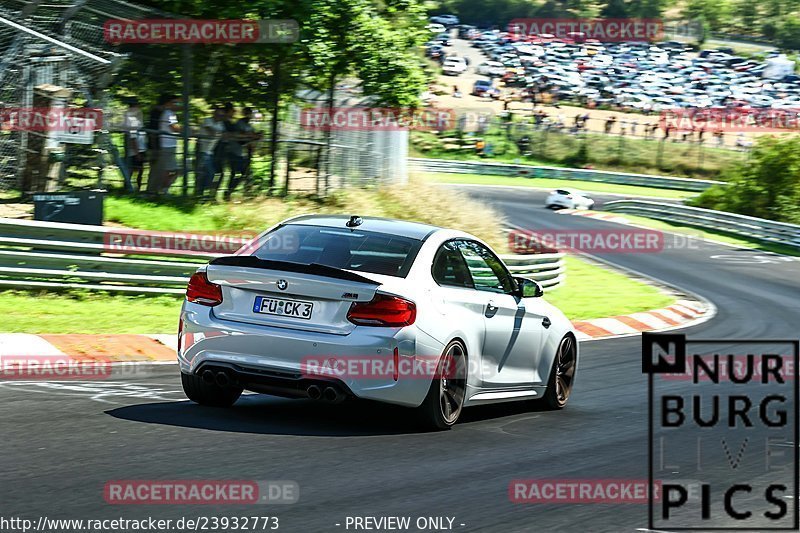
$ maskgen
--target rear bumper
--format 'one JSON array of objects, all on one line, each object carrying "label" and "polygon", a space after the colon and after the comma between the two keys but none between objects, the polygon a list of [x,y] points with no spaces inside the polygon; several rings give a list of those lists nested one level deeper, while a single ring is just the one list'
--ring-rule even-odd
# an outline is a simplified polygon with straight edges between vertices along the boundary
[{"label": "rear bumper", "polygon": [[349,375],[346,371],[335,375],[316,375],[308,372],[309,365],[330,360],[376,362],[390,368],[397,347],[399,359],[408,363],[423,355],[429,360],[431,356],[441,354],[444,346],[414,326],[402,328],[357,327],[347,335],[312,332],[269,326],[249,324],[215,318],[211,307],[185,302],[181,313],[182,329],[178,359],[181,371],[188,374],[202,375],[205,369],[226,369],[248,390],[293,397],[305,397],[307,387],[317,381],[335,381],[337,388],[347,395],[413,407],[420,405],[429,390],[431,379],[420,376],[399,376],[397,380],[385,373]]},{"label": "rear bumper", "polygon": [[[226,385],[243,388],[251,391],[290,398],[303,398],[320,399],[325,390],[331,388],[336,390],[336,400],[355,396],[346,384],[339,379],[328,377],[312,378],[306,377],[300,372],[289,372],[284,370],[272,369],[262,366],[252,366],[246,363],[240,364],[209,360],[200,364],[193,372],[197,376],[209,381],[218,379],[219,374],[225,374]],[[310,391],[316,386],[316,398]]]}]

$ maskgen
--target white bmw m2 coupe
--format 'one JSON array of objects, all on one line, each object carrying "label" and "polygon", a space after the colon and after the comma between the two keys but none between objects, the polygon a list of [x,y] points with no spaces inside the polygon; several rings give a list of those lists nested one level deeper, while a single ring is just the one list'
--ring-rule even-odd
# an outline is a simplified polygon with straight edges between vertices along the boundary
[{"label": "white bmw m2 coupe", "polygon": [[375,400],[415,408],[422,421],[431,428],[446,429],[456,422],[465,406],[536,398],[551,409],[563,409],[572,391],[578,363],[578,346],[572,325],[558,309],[544,300],[537,282],[513,275],[486,243],[466,233],[413,222],[352,216],[302,216],[285,221],[259,235],[234,255],[216,258],[191,276],[181,314],[178,357],[184,390],[189,399],[203,405],[231,407],[245,390],[282,396],[336,402],[350,398]]}]

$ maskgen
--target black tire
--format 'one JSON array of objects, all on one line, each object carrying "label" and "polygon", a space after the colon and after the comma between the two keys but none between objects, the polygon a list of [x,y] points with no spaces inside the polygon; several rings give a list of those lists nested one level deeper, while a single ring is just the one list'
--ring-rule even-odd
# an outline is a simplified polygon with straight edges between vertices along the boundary
[{"label": "black tire", "polygon": [[421,406],[416,409],[420,422],[426,429],[435,430],[445,430],[451,428],[458,420],[462,411],[466,393],[467,370],[466,351],[465,347],[461,341],[453,340],[446,346],[441,357],[427,395]]},{"label": "black tire", "polygon": [[243,388],[229,387],[221,387],[215,384],[207,384],[203,379],[198,376],[182,373],[181,378],[183,389],[187,397],[192,401],[201,405],[217,407],[230,407],[235,403],[243,392]]},{"label": "black tire", "polygon": [[541,400],[542,404],[548,409],[553,410],[559,410],[564,408],[569,400],[574,382],[577,359],[577,347],[575,338],[570,335],[566,335],[562,340],[554,358],[546,390],[544,395]]}]

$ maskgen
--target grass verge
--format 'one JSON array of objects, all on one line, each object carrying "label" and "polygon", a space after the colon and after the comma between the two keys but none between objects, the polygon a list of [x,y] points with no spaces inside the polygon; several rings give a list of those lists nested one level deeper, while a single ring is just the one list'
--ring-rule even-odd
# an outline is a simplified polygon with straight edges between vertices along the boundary
[{"label": "grass verge", "polygon": [[[493,127],[482,137],[491,148],[491,155],[482,158],[472,149],[457,148],[443,139],[453,139],[456,134],[449,132],[437,135],[432,132],[413,131],[410,136],[409,156],[462,160],[474,160],[498,162],[511,162],[536,165],[582,167],[588,164],[599,170],[699,178],[718,177],[721,171],[747,159],[745,152],[715,147],[709,142],[702,145],[697,143],[667,141],[590,133],[585,136],[572,135],[564,132],[526,131],[530,141],[530,154],[523,155],[516,143],[524,133],[520,132],[509,134],[497,127]],[[468,135],[464,139],[474,140],[474,136]]]},{"label": "grass verge", "polygon": [[520,186],[549,189],[556,188],[576,188],[587,192],[619,194],[629,196],[642,196],[672,199],[686,199],[697,194],[690,191],[686,191],[604,183],[598,182],[542,178],[509,177],[503,176],[441,173],[419,173],[420,178],[435,183],[450,183],[488,185]]},{"label": "grass verge", "polygon": [[629,277],[623,274],[573,256],[566,256],[566,280],[564,284],[546,293],[545,298],[558,307],[572,320],[582,320],[620,315],[662,308],[675,302],[676,298],[658,287]]},{"label": "grass verge", "polygon": [[89,334],[176,333],[182,296],[162,295],[121,295],[104,292],[75,291],[57,292],[10,290],[0,293],[0,313],[4,317],[3,332],[42,334],[58,334],[62,333]]},{"label": "grass verge", "polygon": [[124,195],[107,197],[105,205],[105,222],[132,228],[157,231],[204,232],[216,231],[259,232],[287,218],[304,214],[357,214],[363,216],[377,216],[422,222],[448,228],[456,228],[468,231],[497,247],[505,246],[506,240],[502,234],[503,219],[490,208],[457,191],[447,190],[421,180],[411,180],[408,185],[359,189],[343,189],[323,199],[299,195],[282,198],[266,197],[239,200],[226,203],[201,202],[182,198],[148,199]]}]

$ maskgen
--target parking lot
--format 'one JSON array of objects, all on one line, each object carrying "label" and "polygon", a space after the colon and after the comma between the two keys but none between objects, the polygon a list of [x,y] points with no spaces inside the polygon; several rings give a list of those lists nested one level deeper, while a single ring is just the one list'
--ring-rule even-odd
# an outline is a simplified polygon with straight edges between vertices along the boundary
[{"label": "parking lot", "polygon": [[[588,116],[584,126],[585,131],[660,139],[664,137],[664,127],[658,127],[661,114],[674,109],[685,116],[698,110],[737,110],[738,118],[704,123],[695,120],[680,122],[691,126],[671,132],[671,141],[701,141],[713,146],[744,149],[751,147],[753,136],[788,132],[775,126],[796,124],[800,102],[800,78],[787,72],[789,68],[775,51],[767,61],[750,60],[724,51],[691,52],[679,43],[651,46],[645,43],[612,43],[585,45],[555,41],[536,44],[503,41],[496,33],[475,34],[473,39],[452,38],[449,46],[442,47],[444,57],[464,57],[469,65],[465,72],[455,75],[442,75],[439,80],[439,93],[431,102],[465,113],[496,115],[505,109],[530,115],[535,98],[538,107],[543,109],[548,123],[567,129],[574,127],[576,116]],[[496,98],[472,96],[472,89],[477,80],[491,80],[497,91]],[[766,112],[773,113],[768,120],[753,118]],[[762,77],[765,73],[776,77],[785,73],[779,80]],[[742,113],[754,115],[741,120]],[[462,94],[455,98],[456,88]]]}]

